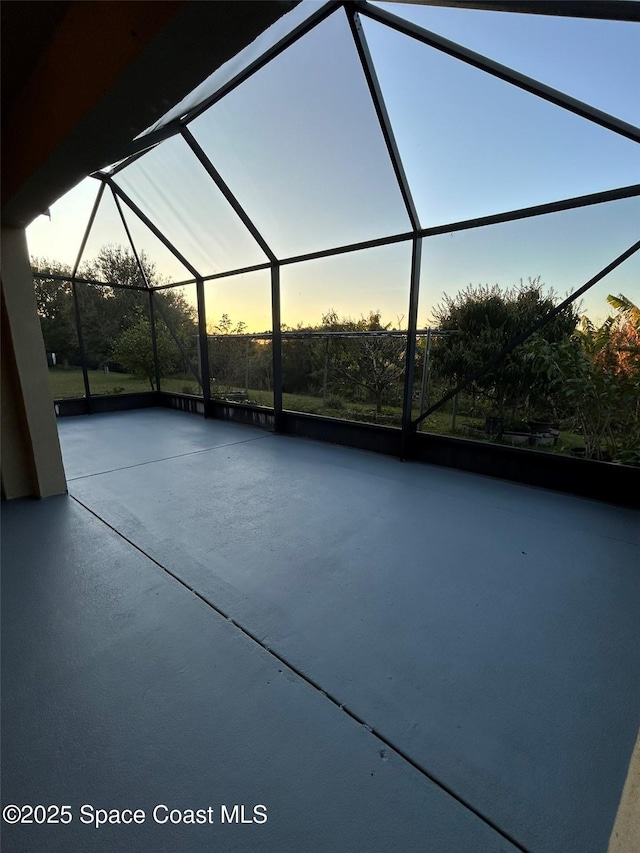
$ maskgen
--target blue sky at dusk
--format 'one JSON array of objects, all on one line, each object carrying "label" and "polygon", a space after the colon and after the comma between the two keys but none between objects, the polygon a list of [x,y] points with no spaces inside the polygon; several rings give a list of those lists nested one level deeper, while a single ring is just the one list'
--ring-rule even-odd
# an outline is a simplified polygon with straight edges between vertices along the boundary
[{"label": "blue sky at dusk", "polygon": [[[409,226],[343,10],[337,12],[189,126],[191,131],[278,256],[285,257],[407,231]],[[442,224],[640,182],[640,146],[377,23],[365,19],[364,28],[423,227]],[[435,301],[472,283],[498,283],[506,288],[535,275],[562,296],[575,289],[640,237],[640,200],[632,199],[424,240],[419,324],[426,324]],[[383,4],[392,11],[635,124],[640,113],[640,28],[637,24]],[[171,139],[141,158],[115,178],[203,275],[265,261],[265,257],[182,139]],[[393,325],[408,312],[409,244],[391,246],[282,267],[282,315],[287,325],[317,323],[328,310],[356,317],[376,309]],[[27,230],[31,253],[73,265],[98,184],[89,179],[52,207],[52,222],[42,216]],[[257,332],[270,326],[268,272],[207,284],[207,315],[214,322],[225,312]],[[593,315],[606,314],[606,293],[619,291],[640,302],[639,263],[634,260],[599,285],[583,305]],[[127,216],[137,244],[154,260],[160,274],[179,281],[189,276],[135,217]],[[88,260],[106,243],[127,242],[107,193],[84,255]]]}]

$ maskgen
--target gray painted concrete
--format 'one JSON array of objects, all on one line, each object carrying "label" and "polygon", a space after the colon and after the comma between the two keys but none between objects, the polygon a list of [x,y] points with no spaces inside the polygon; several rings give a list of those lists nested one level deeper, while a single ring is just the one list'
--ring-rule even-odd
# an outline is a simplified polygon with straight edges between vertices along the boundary
[{"label": "gray painted concrete", "polygon": [[[144,464],[155,461],[199,452],[217,447],[267,436],[268,432],[248,427],[239,432],[237,425],[217,421],[215,429],[204,428],[205,422],[199,417],[184,417],[184,413],[168,410],[150,409],[135,412],[123,422],[122,413],[92,416],[90,430],[84,417],[65,418],[58,421],[60,434],[65,444],[64,463],[67,480]],[[122,434],[125,423],[126,435]]]},{"label": "gray painted concrete", "polygon": [[[4,508],[3,643],[3,804],[70,804],[73,821],[68,825],[2,827],[4,851],[121,851],[275,851],[432,851],[451,853],[478,850],[512,853],[514,848],[319,693],[295,675],[70,498],[64,497],[37,504],[21,502]],[[146,821],[137,826],[108,825],[98,828],[79,822],[83,805],[99,809],[144,809]],[[184,810],[214,808],[214,825],[156,824],[152,818],[155,805]],[[267,806],[266,824],[220,824],[220,805],[246,804],[250,817],[256,804]]]},{"label": "gray painted concrete", "polygon": [[[472,475],[269,434],[173,412],[144,412],[62,420],[60,430],[71,495],[256,636],[276,657],[263,650],[71,499],[9,507],[10,598],[9,605],[9,677],[18,676],[15,659],[28,661],[27,677],[10,700],[10,783],[24,797],[41,777],[52,795],[62,771],[69,796],[85,780],[100,795],[141,790],[149,803],[163,793],[232,789],[236,797],[269,796],[285,818],[262,827],[218,827],[208,838],[233,850],[475,851],[512,849],[479,819],[426,778],[429,774],[531,851],[587,853],[606,850],[640,717],[640,581],[636,513],[615,507]],[[277,659],[284,659],[380,734],[384,744]],[[172,849],[166,835],[146,824],[136,838],[153,829],[153,849]],[[372,756],[396,774],[372,791],[380,770],[366,762]],[[212,740],[226,758],[219,766],[206,759]],[[99,733],[96,755],[83,770],[93,730]],[[287,808],[287,796],[316,809]],[[195,849],[197,826],[182,837]],[[117,834],[129,850],[133,835]],[[43,566],[42,547],[55,557]],[[206,724],[214,707],[214,733]]]}]

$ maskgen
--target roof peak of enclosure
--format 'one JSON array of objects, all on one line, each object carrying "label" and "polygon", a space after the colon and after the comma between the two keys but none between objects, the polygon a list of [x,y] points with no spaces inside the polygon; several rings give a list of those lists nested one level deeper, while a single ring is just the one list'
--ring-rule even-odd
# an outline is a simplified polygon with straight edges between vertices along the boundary
[{"label": "roof peak of enclosure", "polygon": [[[547,76],[547,67],[540,66],[539,31],[547,34],[560,24],[563,28],[562,54],[570,53],[572,66],[577,58],[593,55],[597,45],[584,28],[605,25],[611,36],[603,29],[597,38],[616,42],[620,56],[619,65],[625,65],[629,47],[625,40],[620,41],[623,26],[640,19],[640,2],[622,0],[612,3],[571,3],[542,4],[517,2],[493,3],[471,3],[435,0],[413,3],[398,2],[374,3],[363,0],[304,0],[273,24],[249,45],[221,66],[159,119],[131,141],[118,160],[96,174],[114,174],[135,158],[176,133],[235,89],[312,30],[340,7],[360,13],[392,28],[399,26],[405,36],[428,40],[432,46],[525,89],[560,106],[636,141],[640,140],[640,131],[633,122],[637,117],[615,101],[613,81],[594,106],[579,99],[583,94],[579,86],[572,92],[572,81],[562,77]],[[488,23],[493,35],[471,34],[459,22],[472,20]],[[518,44],[516,55],[496,48],[500,41]],[[526,39],[533,21],[536,37]],[[545,50],[545,66],[555,65]],[[575,38],[575,56],[570,52]],[[617,72],[608,68],[609,76]]]}]

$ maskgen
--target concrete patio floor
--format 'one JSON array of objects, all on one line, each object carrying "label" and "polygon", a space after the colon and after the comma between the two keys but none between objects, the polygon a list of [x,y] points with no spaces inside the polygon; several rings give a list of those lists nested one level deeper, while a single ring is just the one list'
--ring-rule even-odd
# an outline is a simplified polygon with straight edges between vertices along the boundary
[{"label": "concrete patio floor", "polygon": [[[3,849],[38,851],[301,851],[407,853],[605,853],[640,723],[640,555],[637,514],[628,509],[456,471],[293,438],[171,411],[157,409],[59,420],[70,496],[3,506],[3,803],[70,804],[74,820],[67,825],[3,827]],[[145,823],[94,828],[79,821],[82,804],[108,809],[141,808]],[[157,823],[151,814],[157,804],[181,810],[215,808],[213,824]],[[267,806],[266,823],[220,823],[222,805]]]}]

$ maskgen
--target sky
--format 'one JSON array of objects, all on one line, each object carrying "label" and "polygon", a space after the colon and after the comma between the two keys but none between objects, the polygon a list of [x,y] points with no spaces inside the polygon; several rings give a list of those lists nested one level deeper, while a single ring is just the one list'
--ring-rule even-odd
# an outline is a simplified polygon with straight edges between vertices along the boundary
[{"label": "sky", "polygon": [[[190,129],[277,256],[282,258],[407,231],[410,227],[343,10],[339,11],[192,123]],[[640,182],[640,146],[373,21],[362,23],[423,228]],[[536,276],[562,296],[575,290],[640,237],[640,200],[634,199],[425,239],[418,325],[427,325],[443,291],[452,294],[470,284],[497,284],[506,288]],[[379,5],[632,123],[640,123],[640,28],[639,24],[390,4]],[[265,262],[265,256],[182,139],[174,138],[156,147],[115,178],[202,275]],[[356,318],[378,309],[394,327],[408,314],[410,247],[401,244],[282,267],[282,321],[288,325],[319,323],[328,310]],[[31,254],[73,265],[99,184],[89,178],[51,208],[51,220],[40,216],[27,231]],[[214,281],[207,285],[207,315],[213,322],[224,313],[256,332],[271,326],[268,271]],[[583,308],[595,317],[607,316],[606,294],[621,292],[640,303],[639,260],[632,260],[583,299]],[[127,216],[136,244],[154,261],[160,276],[179,282],[191,276],[132,213]],[[91,260],[105,243],[126,244],[126,235],[107,192],[82,259]]]}]

